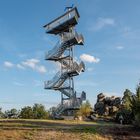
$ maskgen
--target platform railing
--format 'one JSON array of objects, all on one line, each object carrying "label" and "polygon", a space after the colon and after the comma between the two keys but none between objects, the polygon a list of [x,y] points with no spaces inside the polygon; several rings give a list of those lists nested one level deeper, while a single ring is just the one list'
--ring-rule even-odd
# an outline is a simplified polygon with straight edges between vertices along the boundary
[{"label": "platform railing", "polygon": [[75,10],[74,10],[70,12],[56,19],[56,20],[45,26],[45,29],[48,31],[58,26],[71,19],[75,17],[76,20],[78,20],[78,16]]},{"label": "platform railing", "polygon": [[62,71],[57,72],[57,73],[53,78],[53,79],[46,82],[45,83],[45,87],[48,88],[59,88],[66,80],[69,76],[68,77],[68,73],[71,74],[71,73],[75,73],[79,74],[84,71],[85,67],[84,63],[82,62],[78,65],[79,64],[75,61],[73,64],[73,68],[68,71],[67,70],[63,71],[63,74]]},{"label": "platform railing", "polygon": [[68,97],[72,97],[73,95],[73,89],[62,89],[59,91]]},{"label": "platform railing", "polygon": [[81,105],[81,100],[77,98],[76,99],[74,102],[72,99],[68,100],[64,103],[63,104],[59,104],[56,108],[55,115],[59,117],[60,114],[66,109],[75,108],[79,108]]},{"label": "platform railing", "polygon": [[57,82],[61,75],[61,71],[60,71],[56,73],[52,80],[49,80],[45,82],[45,88],[49,87],[53,87],[56,82]]},{"label": "platform railing", "polygon": [[76,39],[78,44],[83,43],[83,39],[84,40],[82,35],[80,35],[75,31],[68,33],[64,33],[64,35],[62,35],[62,41],[57,42],[57,43],[53,49],[47,52],[46,57],[46,59],[52,58],[56,57],[56,58],[61,56],[62,53],[69,47],[70,47],[70,44],[67,44],[67,41],[72,40],[70,39],[75,38]]}]

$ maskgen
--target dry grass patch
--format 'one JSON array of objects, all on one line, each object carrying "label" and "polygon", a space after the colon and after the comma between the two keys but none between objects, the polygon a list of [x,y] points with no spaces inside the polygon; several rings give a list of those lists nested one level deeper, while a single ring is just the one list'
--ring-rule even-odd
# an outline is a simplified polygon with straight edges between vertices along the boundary
[{"label": "dry grass patch", "polygon": [[116,139],[117,140],[129,140],[127,139],[139,140],[140,138],[140,130],[136,131],[134,130],[136,129],[131,126],[127,126],[119,125],[114,123],[98,122],[91,122],[75,121],[45,120],[0,120],[0,140],[112,140]]}]

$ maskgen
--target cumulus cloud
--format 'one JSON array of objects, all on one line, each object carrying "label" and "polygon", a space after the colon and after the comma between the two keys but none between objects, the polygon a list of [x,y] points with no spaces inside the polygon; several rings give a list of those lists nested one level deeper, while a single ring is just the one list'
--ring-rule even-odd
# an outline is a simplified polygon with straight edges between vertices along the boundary
[{"label": "cumulus cloud", "polygon": [[124,46],[117,46],[116,48],[117,50],[121,50],[124,49]]},{"label": "cumulus cloud", "polygon": [[12,67],[16,67],[16,68],[25,70],[25,69],[29,68],[36,71],[40,73],[46,73],[47,71],[45,67],[46,66],[40,65],[40,61],[37,59],[31,58],[33,59],[28,59],[19,63],[14,65],[13,63],[6,61],[4,63],[5,68],[6,67],[10,67],[8,68]]},{"label": "cumulus cloud", "polygon": [[100,59],[95,57],[88,54],[82,54],[80,57],[80,59],[86,62],[93,63],[97,63],[101,60]]},{"label": "cumulus cloud", "polygon": [[5,61],[4,64],[5,67],[10,68],[14,66],[14,64],[8,61]]},{"label": "cumulus cloud", "polygon": [[37,59],[31,58],[33,59],[27,59],[27,60],[22,62],[22,65],[28,67],[29,67],[33,69],[34,69],[39,62],[39,60]]},{"label": "cumulus cloud", "polygon": [[37,71],[41,73],[46,73],[46,69],[45,66],[39,64],[40,61],[37,59],[31,58],[33,59],[28,59],[25,61],[21,62],[22,66],[30,68]]},{"label": "cumulus cloud", "polygon": [[89,29],[89,30],[94,31],[100,30],[105,27],[107,26],[111,26],[115,25],[115,20],[111,18],[101,18],[101,17],[97,19],[96,23],[92,25]]},{"label": "cumulus cloud", "polygon": [[40,65],[38,67],[37,65],[35,69],[39,72],[42,73],[46,73],[47,71],[45,67],[46,66]]},{"label": "cumulus cloud", "polygon": [[17,68],[21,69],[25,69],[25,67],[20,64],[15,65],[17,66]]}]

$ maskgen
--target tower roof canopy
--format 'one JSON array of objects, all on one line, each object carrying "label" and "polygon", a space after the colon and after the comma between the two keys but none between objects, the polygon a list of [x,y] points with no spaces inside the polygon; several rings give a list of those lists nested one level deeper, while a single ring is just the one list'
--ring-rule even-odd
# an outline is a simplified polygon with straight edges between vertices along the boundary
[{"label": "tower roof canopy", "polygon": [[62,15],[49,23],[43,26],[46,30],[46,33],[54,34],[58,34],[62,32],[68,32],[69,28],[77,24],[78,23],[78,19],[80,16],[76,7],[73,8],[65,13],[65,14]]}]

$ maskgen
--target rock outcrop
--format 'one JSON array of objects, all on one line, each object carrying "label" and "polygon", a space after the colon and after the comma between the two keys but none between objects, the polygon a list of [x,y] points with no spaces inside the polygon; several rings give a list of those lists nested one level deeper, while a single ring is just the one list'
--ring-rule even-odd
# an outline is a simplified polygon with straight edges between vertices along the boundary
[{"label": "rock outcrop", "polygon": [[97,102],[94,107],[95,112],[99,115],[112,115],[116,113],[119,109],[121,104],[121,99],[122,98],[113,96],[109,97],[107,96],[102,93],[101,93],[97,95]]}]

